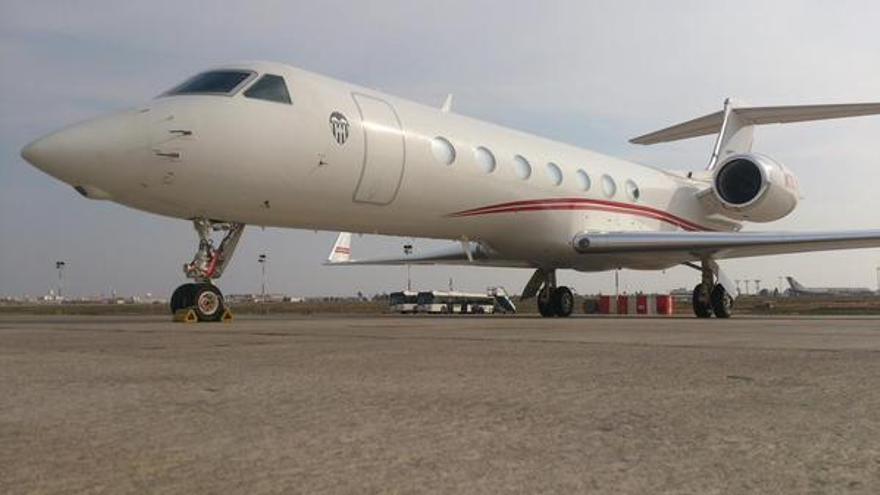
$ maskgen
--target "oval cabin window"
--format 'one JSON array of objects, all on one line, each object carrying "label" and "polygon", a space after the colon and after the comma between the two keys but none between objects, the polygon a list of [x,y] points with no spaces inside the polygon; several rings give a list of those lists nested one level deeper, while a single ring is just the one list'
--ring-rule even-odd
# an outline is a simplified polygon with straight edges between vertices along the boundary
[{"label": "oval cabin window", "polygon": [[474,151],[475,157],[477,164],[482,171],[487,174],[493,172],[496,167],[496,161],[494,156],[490,150],[482,146],[478,146]]},{"label": "oval cabin window", "polygon": [[628,196],[633,202],[637,202],[640,198],[640,190],[637,184],[632,180],[628,180],[626,183],[626,191]]},{"label": "oval cabin window", "polygon": [[604,175],[602,178],[602,186],[604,195],[609,198],[615,196],[617,190],[617,186],[613,178],[608,175]]},{"label": "oval cabin window", "polygon": [[580,187],[582,191],[588,191],[591,186],[591,181],[589,176],[583,169],[579,169],[576,174],[577,179]]},{"label": "oval cabin window", "polygon": [[451,143],[446,139],[442,137],[435,137],[431,142],[431,147],[432,153],[437,161],[444,165],[450,165],[455,161],[456,155],[455,149]]},{"label": "oval cabin window", "polygon": [[515,171],[518,177],[523,180],[527,179],[531,176],[532,172],[532,168],[530,164],[527,159],[520,155],[516,155],[514,158]]},{"label": "oval cabin window", "polygon": [[562,171],[558,165],[552,162],[548,162],[546,168],[547,174],[553,184],[557,186],[561,185],[563,180],[563,176]]}]

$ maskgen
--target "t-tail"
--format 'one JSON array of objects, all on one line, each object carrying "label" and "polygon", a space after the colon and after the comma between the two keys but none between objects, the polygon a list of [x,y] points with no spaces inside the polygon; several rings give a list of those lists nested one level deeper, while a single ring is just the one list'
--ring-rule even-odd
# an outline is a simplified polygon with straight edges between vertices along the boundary
[{"label": "t-tail", "polygon": [[[709,180],[713,186],[697,193],[701,203],[709,215],[718,215],[734,222],[769,222],[783,218],[794,210],[800,198],[798,182],[793,171],[766,155],[752,152],[755,126],[760,125],[803,122],[880,114],[880,103],[869,103],[759,107],[744,106],[729,98],[725,101],[723,110],[634,138],[631,143],[646,145],[674,141],[713,134],[717,134],[705,173],[690,174],[693,178]],[[734,223],[733,230],[739,229]]]}]

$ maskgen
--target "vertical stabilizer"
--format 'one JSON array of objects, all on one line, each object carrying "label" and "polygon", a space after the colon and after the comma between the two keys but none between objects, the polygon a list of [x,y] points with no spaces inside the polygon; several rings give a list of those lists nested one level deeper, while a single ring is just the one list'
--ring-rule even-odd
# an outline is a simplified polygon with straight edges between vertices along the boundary
[{"label": "vertical stabilizer", "polygon": [[348,232],[340,232],[328,258],[328,263],[345,263],[351,261],[351,241],[352,235]]},{"label": "vertical stabilizer", "polygon": [[796,291],[804,291],[806,288],[795,279],[790,276],[786,277],[786,278],[791,288]]},{"label": "vertical stabilizer", "polygon": [[734,100],[728,97],[724,102],[723,121],[714,146],[707,170],[713,170],[718,162],[733,154],[746,153],[751,151],[753,143],[754,125],[745,119],[737,112]]}]

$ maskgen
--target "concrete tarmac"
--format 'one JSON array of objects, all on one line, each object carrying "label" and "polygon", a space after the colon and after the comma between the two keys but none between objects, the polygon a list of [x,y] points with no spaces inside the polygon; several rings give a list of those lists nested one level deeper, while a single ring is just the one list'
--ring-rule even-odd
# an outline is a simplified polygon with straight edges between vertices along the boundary
[{"label": "concrete tarmac", "polygon": [[304,317],[242,318],[230,324],[177,325],[159,317],[36,317],[0,315],[0,493],[653,493],[880,493],[880,318],[736,318],[731,320],[489,317]]}]

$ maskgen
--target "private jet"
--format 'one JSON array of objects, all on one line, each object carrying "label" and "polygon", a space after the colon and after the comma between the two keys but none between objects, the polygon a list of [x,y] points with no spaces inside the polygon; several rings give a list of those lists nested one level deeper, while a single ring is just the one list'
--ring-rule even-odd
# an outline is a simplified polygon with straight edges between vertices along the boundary
[{"label": "private jet", "polygon": [[[557,269],[595,272],[618,269],[662,270],[684,264],[700,273],[693,294],[693,311],[699,318],[728,318],[733,311],[735,286],[718,265],[721,260],[784,253],[880,247],[880,231],[742,232],[743,224],[770,222],[785,217],[796,208],[800,195],[795,174],[773,158],[752,151],[754,126],[879,114],[880,103],[769,107],[750,107],[726,99],[723,110],[632,139],[632,143],[646,145],[717,134],[707,168],[690,172],[673,172],[630,162],[453,113],[451,96],[439,107],[428,106],[277,63],[251,62],[219,65],[199,73],[144,104],[68,127],[29,143],[20,153],[29,164],[70,185],[85,198],[113,201],[142,211],[192,221],[199,239],[196,254],[182,269],[190,282],[177,287],[171,298],[171,311],[192,308],[201,321],[216,321],[224,312],[223,295],[214,283],[223,273],[246,226],[342,231],[328,262],[336,267],[364,264],[446,264],[533,269],[521,297],[536,297],[541,316],[569,317],[575,305],[571,289],[557,284]],[[350,232],[452,240],[448,249],[396,258],[352,259]]]}]

